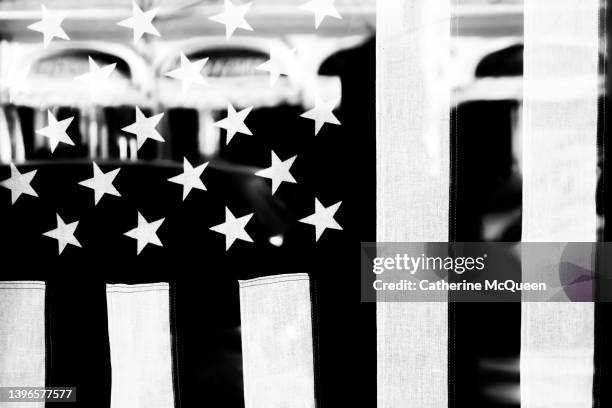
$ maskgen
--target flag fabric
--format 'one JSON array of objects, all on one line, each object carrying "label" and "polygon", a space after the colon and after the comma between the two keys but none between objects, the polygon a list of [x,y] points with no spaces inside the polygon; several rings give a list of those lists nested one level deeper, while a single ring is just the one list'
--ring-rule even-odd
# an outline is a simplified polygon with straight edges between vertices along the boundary
[{"label": "flag fabric", "polygon": [[[454,92],[445,80],[449,69],[449,36],[459,32],[456,3],[415,1],[401,3],[378,1],[377,84],[378,99],[377,120],[377,241],[455,241],[458,220],[452,204],[460,181],[440,170],[460,161],[456,149],[461,139],[453,140],[450,149],[446,146],[448,135],[454,138],[462,122],[460,117],[453,117],[450,133],[444,126],[451,121],[449,99],[454,106]],[[554,1],[524,0],[524,72],[522,116],[523,204],[523,241],[563,242],[596,240],[596,200],[600,30],[600,5],[598,1]],[[421,303],[378,304],[378,407],[444,407],[464,406],[458,388],[462,385],[459,353],[470,352],[461,346],[464,340],[455,337],[463,331],[455,326],[467,320],[457,318],[457,309],[478,314],[478,308],[461,305],[425,305]],[[593,393],[595,332],[593,303],[525,303],[520,314],[520,387],[508,386],[509,403],[528,408],[557,406],[592,407],[599,399]],[[436,79],[428,77],[424,70],[426,66],[438,68]],[[523,275],[533,279],[543,271],[524,270]],[[484,328],[464,335],[476,336],[487,331],[485,321]],[[422,44],[427,31],[435,32]],[[416,92],[405,92],[417,83]],[[430,149],[422,146],[426,139]]]},{"label": "flag fabric", "polygon": [[[341,126],[364,127],[337,105],[344,96],[335,78],[320,77],[312,65],[303,76],[294,51],[269,56],[266,72],[234,72],[250,68],[249,64],[231,64],[237,55],[255,59],[267,56],[268,43],[288,48],[256,26],[258,41],[235,37],[250,30],[251,7],[228,1],[211,5],[219,9],[204,28],[226,33],[226,37],[200,43],[193,40],[174,55],[148,41],[153,36],[165,41],[164,23],[176,10],[131,4],[130,10],[114,8],[109,15],[129,17],[113,24],[104,17],[92,27],[88,16],[81,33],[77,33],[78,20],[57,6],[43,5],[32,15],[41,19],[21,26],[36,43],[26,62],[35,64],[60,56],[62,68],[72,68],[74,54],[86,52],[87,68],[76,77],[50,76],[38,66],[4,76],[12,47],[2,47],[0,138],[3,194],[0,213],[2,255],[17,266],[3,267],[0,277],[7,284],[32,285],[26,279],[36,279],[44,295],[1,290],[0,344],[9,357],[0,357],[3,386],[74,386],[79,404],[90,407],[271,406],[314,406],[321,401],[320,383],[333,381],[339,366],[328,364],[329,377],[319,379],[319,343],[328,344],[324,351],[355,373],[359,366],[338,335],[353,332],[355,317],[346,316],[347,305],[337,303],[335,290],[345,281],[336,273],[348,258],[349,239],[362,226],[343,228],[345,218],[361,216],[356,185],[349,177],[360,158],[344,156],[344,147],[351,139]],[[296,3],[282,10],[305,21],[313,39],[330,24],[345,25],[333,1],[313,2],[301,11]],[[351,73],[350,65],[373,66],[352,40],[342,44],[352,63],[335,67],[334,75]],[[310,294],[317,292],[310,279],[323,283],[320,296],[333,307],[320,318]],[[153,47],[173,69],[161,70],[157,57],[143,57]],[[351,101],[373,118],[372,102]],[[337,392],[324,397],[331,404],[347,400]],[[262,393],[263,375],[279,380]],[[366,90],[374,94],[373,68],[368,74]],[[83,40],[97,35],[102,30],[101,40],[84,45]],[[9,125],[13,119],[25,126],[18,132]],[[149,76],[155,77],[156,89],[148,89]],[[16,348],[29,333],[31,342]],[[166,44],[178,48],[171,34]],[[273,323],[272,328],[261,326],[267,318]],[[293,370],[293,376],[285,376],[280,370]],[[338,259],[322,265],[332,254]],[[260,287],[252,279],[268,281]],[[227,109],[225,120],[217,114]],[[217,155],[210,163],[202,158]],[[296,86],[308,82],[308,90]]]},{"label": "flag fabric", "polygon": [[[308,274],[298,273],[269,276],[240,281],[239,291],[242,326],[242,350],[244,369],[244,406],[315,406],[314,335],[312,317],[310,280]],[[189,371],[179,368],[179,363],[184,364],[198,355],[192,354],[184,358],[177,348],[179,332],[173,320],[176,306],[175,291],[172,296],[169,282],[141,284],[106,284],[106,299],[108,328],[103,333],[107,339],[108,355],[102,356],[110,365],[110,400],[103,382],[93,383],[85,381],[75,388],[78,402],[80,388],[85,398],[98,394],[113,407],[174,407],[182,394],[179,384],[180,375]],[[0,301],[2,305],[2,385],[8,387],[42,387],[63,377],[45,369],[47,359],[62,357],[62,353],[46,341],[62,342],[72,332],[68,328],[50,328],[64,316],[45,295],[46,287],[44,282],[22,282],[3,282],[0,286]],[[86,355],[82,355],[86,365],[95,370],[101,365]],[[101,377],[73,370],[69,377],[81,375]],[[44,402],[25,403],[32,407],[44,406]],[[68,362],[59,362],[59,366],[72,365]],[[198,318],[189,322],[203,324]],[[180,291],[182,297],[187,297],[187,291]],[[100,319],[94,318],[94,324],[100,323]],[[195,310],[197,316],[206,315]],[[189,331],[180,330],[181,336]],[[90,344],[87,350],[94,351]]]},{"label": "flag fabric", "polygon": [[[596,224],[596,205],[599,57],[599,1],[545,1],[534,0],[525,2],[525,36],[523,121],[523,242],[593,242],[597,241]],[[593,407],[594,319],[594,303],[536,303],[522,302],[521,319],[521,407],[533,408],[553,406],[564,407]],[[544,266],[534,270],[523,268],[523,278],[535,281],[548,272]],[[574,44],[582,44],[579,59]],[[554,94],[554,98],[541,98],[547,94]]]},{"label": "flag fabric", "polygon": [[314,359],[311,298],[309,278],[307,274],[288,274],[240,281],[240,296],[242,343],[242,348],[244,367],[244,384],[245,406],[260,407],[283,407],[288,405],[307,408],[315,408]]},{"label": "flag fabric", "polygon": [[[450,161],[449,140],[450,84],[448,76],[450,66],[450,1],[390,1],[382,0],[377,2],[377,233],[376,240],[380,242],[431,241],[446,241],[449,237],[449,191]],[[377,373],[378,406],[382,408],[401,407],[445,407],[450,397],[446,386],[449,376],[447,359],[448,335],[448,306],[444,303],[382,303],[377,303]],[[411,88],[416,92],[405,92]]]},{"label": "flag fabric", "polygon": [[[510,406],[529,408],[606,406],[605,368],[596,358],[611,359],[605,350],[603,306],[587,303],[524,303],[513,305],[464,305],[451,302],[395,303],[379,298],[377,305],[359,305],[356,255],[358,240],[386,242],[450,242],[460,240],[461,214],[456,213],[461,191],[462,120],[456,107],[462,101],[453,85],[452,48],[461,31],[459,6],[450,0],[377,0],[376,64],[367,80],[348,75],[366,53],[349,57],[350,65],[336,67],[344,77],[340,100],[314,95],[306,112],[280,108],[302,150],[297,154],[281,141],[264,141],[248,125],[252,107],[228,105],[227,117],[218,121],[200,112],[199,138],[213,127],[225,128],[226,148],[249,142],[249,153],[264,153],[269,166],[262,179],[250,166],[233,169],[185,156],[181,163],[31,163],[10,167],[10,178],[1,180],[12,196],[0,212],[3,249],[18,267],[3,267],[0,289],[0,387],[77,386],[77,401],[92,408],[180,408],[199,404],[267,408],[312,408],[323,405],[434,408],[472,406],[463,385],[473,372],[463,366],[484,332],[490,340],[502,336],[480,317],[510,311],[516,322],[506,321],[521,351],[517,360],[490,363],[519,377],[511,386],[486,391],[506,395]],[[522,181],[522,242],[597,241],[597,137],[601,130],[600,91],[601,6],[598,0],[524,0],[524,71],[520,97]],[[165,143],[166,115],[135,106],[133,120],[122,129],[135,137],[119,145],[123,156],[134,159],[154,143]],[[68,110],[50,109],[34,113],[36,147],[72,149],[71,127],[81,126]],[[201,72],[209,61],[180,54],[180,67],[165,73],[185,94],[208,85]],[[222,12],[210,19],[227,39],[254,28],[248,22],[250,4],[236,5],[226,0]],[[143,36],[164,36],[154,25],[157,9],[143,10],[134,2],[131,17],[118,23],[138,45]],[[60,26],[65,16],[42,7],[42,20],[31,25],[45,48],[75,37]],[[357,175],[362,156],[346,155],[347,145],[358,144],[350,137],[376,122],[375,144],[362,143],[377,164]],[[331,1],[309,1],[304,10],[314,13],[313,29],[343,20]],[[115,67],[90,61],[90,72],[81,76],[94,96]],[[375,102],[377,106],[368,121],[347,108]],[[285,71],[272,56],[268,66],[274,84]],[[10,140],[0,138],[0,158],[15,156]],[[261,128],[275,128],[274,115],[259,118]],[[373,197],[377,209],[368,213],[365,195]],[[523,268],[523,277],[536,278],[541,271]],[[364,225],[370,217],[377,230],[374,237]],[[271,195],[284,196],[282,210]],[[26,403],[26,407],[42,407],[45,403]],[[8,130],[4,108],[0,120]]]},{"label": "flag fabric", "polygon": [[108,315],[108,326],[112,380],[111,407],[146,406],[164,408],[174,406],[170,326],[170,300],[168,283],[132,285],[110,284],[106,287]]},{"label": "flag fabric", "polygon": [[[45,367],[46,363],[45,346],[45,282],[27,281],[5,281],[0,283],[0,387],[43,387],[45,383]],[[43,407],[45,403],[35,402],[29,402],[22,405],[29,408],[38,408]],[[12,406],[11,402],[0,402],[0,406],[5,407]]]}]

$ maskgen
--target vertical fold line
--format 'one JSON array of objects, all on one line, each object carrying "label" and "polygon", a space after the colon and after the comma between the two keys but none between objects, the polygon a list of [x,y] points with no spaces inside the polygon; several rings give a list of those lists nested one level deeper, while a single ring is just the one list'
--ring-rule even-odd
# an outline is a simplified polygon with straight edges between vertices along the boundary
[{"label": "vertical fold line", "polygon": [[53,385],[50,381],[53,377],[52,369],[53,367],[53,335],[52,318],[51,320],[52,312],[51,308],[52,302],[52,291],[49,286],[45,285],[44,312],[45,341],[45,386],[52,387]]},{"label": "vertical fold line", "polygon": [[[449,109],[449,127],[449,154],[450,158],[449,165],[449,236],[448,238],[449,242],[456,242],[458,237],[457,224],[457,208],[459,204],[458,192],[459,186],[459,145],[460,141],[458,133],[459,121],[459,106],[455,90],[451,89],[451,99]],[[456,385],[457,363],[456,358],[457,320],[456,322],[457,308],[451,298],[448,303],[448,344],[447,349],[448,371],[447,375],[448,399],[448,408],[456,408],[457,404]],[[460,0],[452,0],[450,13],[451,19],[450,23],[451,41],[459,37],[459,18],[455,18],[454,12],[459,4]]]},{"label": "vertical fold line", "polygon": [[[523,160],[523,242],[549,242],[547,256],[523,246],[523,280],[536,282],[559,275],[558,264],[564,249],[563,242],[596,242],[597,114],[598,98],[599,0],[525,0],[525,12]],[[554,407],[590,408],[593,404],[594,303],[570,303],[564,292],[557,294],[569,302],[554,303],[530,302],[527,294],[523,294],[521,321],[521,406],[525,408]]]},{"label": "vertical fold line", "polygon": [[[377,133],[376,137],[377,197],[377,242],[445,242],[449,241],[450,159],[450,102],[451,94],[450,75],[451,0],[377,0],[376,77]],[[446,408],[451,402],[449,398],[449,306],[446,302],[398,303],[387,302],[379,295],[377,306],[377,399],[379,408]]]},{"label": "vertical fold line", "polygon": [[170,325],[170,329],[172,352],[172,371],[173,389],[175,397],[175,408],[181,408],[181,392],[179,364],[179,352],[178,354],[179,342],[178,327],[176,319],[177,314],[176,303],[177,290],[175,282],[169,282],[169,303]]}]

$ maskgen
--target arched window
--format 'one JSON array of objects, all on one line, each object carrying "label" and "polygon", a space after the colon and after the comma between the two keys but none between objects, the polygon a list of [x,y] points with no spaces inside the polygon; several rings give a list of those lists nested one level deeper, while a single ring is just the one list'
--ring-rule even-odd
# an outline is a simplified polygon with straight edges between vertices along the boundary
[{"label": "arched window", "polygon": [[[13,160],[46,159],[52,157],[48,140],[35,132],[47,125],[47,110],[59,120],[74,117],[67,131],[76,146],[60,145],[53,154],[53,158],[120,158],[124,159],[135,158],[134,141],[130,140],[130,135],[121,132],[121,128],[130,124],[130,117],[134,115],[134,105],[143,104],[144,100],[140,80],[135,80],[134,73],[142,69],[133,61],[139,57],[130,56],[123,50],[115,54],[106,46],[89,46],[80,44],[32,54],[21,61],[22,69],[27,71],[28,92],[17,92],[13,97],[13,105],[6,107],[8,116],[17,118],[19,126],[13,124],[8,133],[11,143]],[[99,67],[115,64],[108,83],[93,95],[88,87],[74,78],[89,72],[90,57]],[[148,154],[155,157],[158,153]]]}]

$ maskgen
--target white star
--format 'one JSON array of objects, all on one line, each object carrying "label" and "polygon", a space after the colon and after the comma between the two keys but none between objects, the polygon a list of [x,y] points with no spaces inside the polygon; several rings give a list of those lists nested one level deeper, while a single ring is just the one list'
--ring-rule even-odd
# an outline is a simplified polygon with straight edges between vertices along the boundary
[{"label": "white star", "polygon": [[262,170],[255,173],[255,175],[262,177],[272,179],[272,194],[274,194],[282,182],[296,183],[296,181],[290,172],[290,169],[297,156],[294,156],[282,162],[272,150],[271,157],[272,163],[270,167]]},{"label": "white star", "polygon": [[315,28],[317,29],[326,16],[328,16],[339,19],[343,19],[333,4],[335,0],[312,0],[302,5],[301,4],[300,8],[307,11],[313,12],[315,16]]},{"label": "white star", "polygon": [[65,13],[51,12],[43,5],[41,5],[42,13],[42,19],[39,21],[28,26],[27,28],[31,30],[43,33],[43,40],[44,48],[46,48],[54,37],[57,37],[66,40],[70,39],[61,26],[61,24],[65,17]]},{"label": "white star", "polygon": [[209,162],[207,162],[199,166],[194,168],[188,160],[184,157],[183,173],[167,180],[174,183],[183,185],[183,201],[185,199],[193,188],[205,191],[207,190],[205,186],[200,178],[204,170],[208,166]]},{"label": "white star", "polygon": [[137,138],[137,149],[138,151],[147,139],[152,139],[161,142],[165,141],[155,128],[163,117],[164,113],[157,114],[148,118],[144,116],[144,115],[137,105],[136,107],[136,122],[126,127],[122,128],[122,131],[129,133],[135,134]]},{"label": "white star", "polygon": [[157,36],[161,36],[152,23],[152,21],[159,10],[159,8],[155,8],[144,12],[142,10],[134,0],[132,6],[132,17],[128,18],[117,23],[117,25],[133,29],[133,42],[137,43],[144,33],[148,33]]},{"label": "white star", "polygon": [[209,84],[201,73],[201,71],[207,62],[209,58],[205,58],[192,62],[181,52],[180,55],[180,59],[181,67],[164,74],[166,76],[180,80],[182,84],[181,90],[183,95],[190,89],[193,84],[195,84],[207,86]]},{"label": "white star", "polygon": [[93,164],[93,169],[94,177],[80,182],[78,184],[94,190],[94,202],[96,206],[100,200],[106,193],[114,196],[121,196],[112,183],[118,174],[120,167],[107,173],[103,173],[95,162]]},{"label": "white star", "polygon": [[74,235],[79,222],[80,221],[76,221],[68,224],[65,224],[59,214],[56,214],[57,228],[53,230],[43,233],[43,235],[57,240],[58,244],[59,254],[61,254],[66,246],[69,244],[79,247],[81,247],[81,245]]},{"label": "white star", "polygon": [[74,146],[74,142],[70,138],[66,132],[67,129],[75,117],[70,117],[61,121],[57,121],[57,120],[50,110],[48,110],[48,126],[42,129],[36,130],[36,133],[44,136],[49,138],[51,152],[53,153],[56,148],[60,142],[65,143],[69,145]]},{"label": "white star", "polygon": [[245,15],[251,6],[252,2],[238,6],[236,6],[229,0],[224,0],[224,12],[208,18],[211,20],[226,25],[226,39],[230,38],[237,28],[241,28],[249,31],[253,31],[253,29],[245,19]]},{"label": "white star", "polygon": [[137,240],[137,254],[140,254],[148,243],[159,246],[163,246],[157,235],[157,231],[164,221],[165,217],[154,222],[148,223],[144,217],[138,211],[138,226],[124,234],[129,237]]},{"label": "white star", "polygon": [[83,82],[89,87],[90,95],[92,99],[102,90],[106,88],[110,82],[109,78],[116,66],[116,63],[114,63],[100,67],[96,63],[89,55],[89,72],[76,77],[75,80]]},{"label": "white star", "polygon": [[237,218],[232,213],[229,208],[225,207],[225,222],[210,228],[211,230],[225,235],[226,245],[226,252],[237,239],[243,240],[249,242],[254,242],[244,229],[246,225],[252,217],[253,213]]},{"label": "white star", "polygon": [[11,200],[13,205],[22,194],[32,195],[30,196],[38,197],[36,191],[32,188],[30,184],[36,174],[37,170],[35,170],[22,174],[13,163],[10,163],[11,177],[0,182],[0,186],[4,187],[11,190]]},{"label": "white star", "polygon": [[295,57],[296,49],[291,49],[287,50],[277,46],[272,46],[270,52],[270,59],[264,63],[256,67],[255,70],[265,71],[270,73],[270,86],[273,87],[281,75],[289,75],[290,71],[288,66],[290,61]]},{"label": "white star", "polygon": [[229,102],[228,105],[228,116],[225,118],[215,123],[214,122],[214,126],[227,130],[226,145],[230,142],[236,133],[240,133],[248,135],[252,135],[252,133],[249,129],[244,122],[249,114],[253,108],[253,106],[248,107],[238,112],[235,109]]},{"label": "white star", "polygon": [[317,198],[315,198],[315,213],[298,221],[315,226],[315,241],[318,241],[322,234],[327,228],[339,230],[343,229],[333,218],[338,209],[341,204],[341,202],[336,203],[326,208],[321,204]]},{"label": "white star", "polygon": [[325,123],[329,123],[331,124],[338,125],[342,124],[338,120],[333,113],[333,110],[339,101],[339,98],[333,99],[334,100],[323,101],[319,96],[315,96],[315,107],[312,109],[302,114],[301,117],[313,120],[315,121],[315,136],[317,135]]}]

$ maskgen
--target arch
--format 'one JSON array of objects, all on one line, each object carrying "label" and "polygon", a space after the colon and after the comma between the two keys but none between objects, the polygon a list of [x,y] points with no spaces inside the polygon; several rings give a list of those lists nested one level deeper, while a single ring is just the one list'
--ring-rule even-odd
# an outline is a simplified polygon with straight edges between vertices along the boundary
[{"label": "arch", "polygon": [[146,61],[133,50],[120,44],[93,41],[89,42],[80,42],[74,41],[69,43],[58,43],[50,50],[42,50],[36,51],[25,56],[21,62],[21,66],[26,67],[31,67],[42,61],[63,55],[70,55],[71,53],[96,54],[100,56],[114,57],[123,62],[123,64],[118,64],[118,68],[121,66],[127,67],[129,71],[128,77],[130,81],[137,89],[146,90],[151,89],[152,85],[152,76]]},{"label": "arch", "polygon": [[289,48],[286,44],[278,40],[268,40],[244,38],[234,39],[222,42],[215,38],[205,37],[198,37],[175,44],[157,53],[156,57],[153,64],[155,74],[160,75],[174,68],[175,64],[178,59],[181,51],[188,57],[200,55],[200,58],[206,57],[205,53],[211,51],[244,51],[255,56],[269,57],[270,47],[273,43],[282,47]]},{"label": "arch", "polygon": [[519,76],[523,76],[523,51],[524,47],[522,43],[520,44],[515,44],[490,53],[481,58],[476,67],[475,72],[475,78],[490,77],[498,77]]},{"label": "arch", "polygon": [[[480,59],[477,64],[474,72],[475,78],[496,77],[510,77],[523,75],[523,56],[524,46],[521,42],[489,53]],[[577,54],[582,50],[588,49],[584,44],[576,43],[562,44],[563,47],[571,46],[575,47]],[[602,72],[605,56],[600,51],[599,56],[599,70]]]}]

